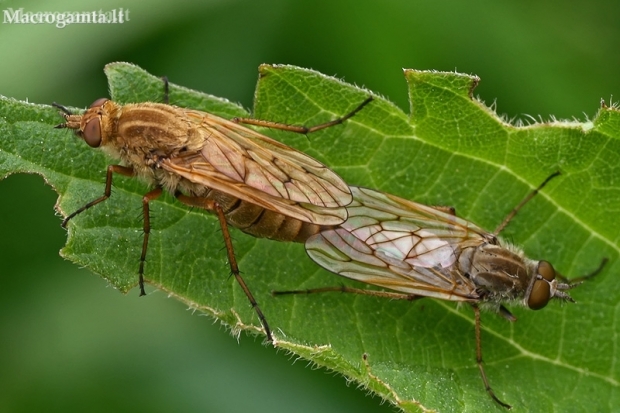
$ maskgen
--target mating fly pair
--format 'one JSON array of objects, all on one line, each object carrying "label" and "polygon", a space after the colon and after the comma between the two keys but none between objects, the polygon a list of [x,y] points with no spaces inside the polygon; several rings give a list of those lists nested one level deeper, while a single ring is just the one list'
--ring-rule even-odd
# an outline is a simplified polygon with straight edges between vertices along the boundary
[{"label": "mating fly pair", "polygon": [[[144,235],[139,267],[140,295],[145,295],[144,282],[144,269],[151,227],[150,223],[149,204],[167,190],[184,204],[213,212],[218,217],[226,248],[231,272],[237,280],[256,312],[265,330],[268,340],[272,342],[272,334],[266,319],[239,271],[228,226],[231,225],[251,235],[282,241],[302,241],[318,231],[319,226],[331,226],[343,223],[348,215],[345,207],[352,199],[350,189],[340,177],[322,164],[305,154],[241,125],[243,123],[306,134],[340,124],[353,116],[373,100],[370,96],[343,117],[312,127],[301,127],[251,119],[237,118],[230,121],[202,111],[186,109],[160,103],[144,103],[121,105],[104,98],[96,100],[83,115],[75,115],[61,105],[53,104],[62,111],[66,122],[55,127],[71,129],[92,148],[100,147],[125,165],[108,165],[104,194],[67,216],[62,223],[63,228],[77,215],[110,198],[113,174],[140,177],[155,188],[143,196],[143,227]],[[166,103],[168,94],[168,81],[164,78]]]},{"label": "mating fly pair", "polygon": [[516,320],[503,304],[521,304],[532,309],[542,309],[552,298],[573,301],[565,291],[576,284],[564,282],[547,261],[534,261],[526,258],[518,248],[502,244],[497,236],[522,206],[556,174],[551,176],[516,207],[492,234],[466,220],[456,217],[452,209],[426,206],[374,190],[347,186],[339,177],[317,161],[302,153],[240,125],[246,123],[302,133],[309,133],[339,124],[353,116],[371,101],[370,96],[350,113],[336,120],[310,128],[298,127],[249,119],[226,120],[204,112],[153,103],[119,105],[107,99],[99,99],[82,115],[74,115],[61,106],[66,122],[56,127],[72,129],[92,147],[103,147],[126,164],[108,166],[104,195],[87,204],[65,218],[63,227],[74,217],[110,197],[113,173],[141,177],[156,187],[143,197],[144,237],[139,270],[140,291],[144,294],[144,267],[150,231],[149,202],[161,195],[163,189],[170,191],[184,204],[209,210],[216,214],[222,230],[231,270],[255,309],[269,340],[273,338],[268,323],[239,273],[228,227],[232,225],[251,235],[283,241],[303,242],[310,257],[323,268],[342,276],[392,290],[395,292],[371,291],[344,287],[282,292],[276,294],[341,291],[409,300],[425,297],[471,303],[475,313],[476,358],[486,390],[497,403],[508,408],[492,391],[483,368],[480,340],[480,307],[494,310],[510,321]]}]

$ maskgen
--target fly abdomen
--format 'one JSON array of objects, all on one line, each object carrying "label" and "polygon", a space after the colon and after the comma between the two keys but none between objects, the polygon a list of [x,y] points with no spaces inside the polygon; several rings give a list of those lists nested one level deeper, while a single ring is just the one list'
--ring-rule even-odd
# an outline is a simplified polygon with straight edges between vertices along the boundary
[{"label": "fly abdomen", "polygon": [[229,208],[224,208],[226,219],[229,224],[253,236],[282,241],[303,242],[312,235],[317,234],[322,227],[293,218],[284,215],[245,201],[238,200],[232,205],[228,205]]}]

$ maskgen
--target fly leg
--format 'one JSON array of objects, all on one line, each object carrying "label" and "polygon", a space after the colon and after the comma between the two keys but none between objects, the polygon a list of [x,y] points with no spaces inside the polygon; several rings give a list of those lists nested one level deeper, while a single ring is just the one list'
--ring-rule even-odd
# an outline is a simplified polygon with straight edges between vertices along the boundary
[{"label": "fly leg", "polygon": [[493,391],[490,385],[484,370],[483,364],[481,342],[481,325],[480,308],[475,304],[471,304],[474,310],[475,318],[475,325],[476,347],[476,361],[479,368],[483,383],[487,392],[491,398],[501,406],[510,410],[512,406],[505,403],[498,398]]},{"label": "fly leg", "polygon": [[[111,195],[113,176],[114,173],[130,177],[136,176],[132,168],[119,165],[109,165],[107,169],[105,188],[102,196],[88,203],[66,217],[62,223],[62,227],[66,228],[71,219],[90,208],[108,199]],[[139,275],[139,280],[140,296],[146,295],[144,285],[144,280],[143,273],[148,243],[148,239],[150,234],[150,219],[148,203],[158,197],[162,192],[161,188],[157,188],[143,196],[143,204],[144,224],[143,222],[144,235],[143,246],[140,260]]]},{"label": "fly leg", "polygon": [[63,228],[66,228],[69,220],[70,220],[79,214],[96,205],[106,200],[110,197],[112,185],[113,173],[117,173],[125,176],[132,177],[136,174],[133,169],[129,167],[125,167],[120,165],[109,165],[107,169],[106,180],[104,192],[104,195],[88,203],[69,215],[63,220],[62,225]]},{"label": "fly leg", "polygon": [[272,296],[291,295],[297,295],[330,292],[352,293],[355,294],[372,296],[385,298],[412,301],[418,299],[425,298],[422,296],[402,293],[361,289],[343,286],[337,287],[326,287],[310,289],[300,290],[276,291],[272,291]]},{"label": "fly leg", "polygon": [[580,284],[593,278],[599,274],[603,269],[608,262],[608,258],[604,257],[601,261],[598,268],[588,274],[582,276],[569,279],[562,275],[556,272],[556,278],[563,282],[568,286],[567,289],[575,287]]},{"label": "fly leg", "polygon": [[228,257],[231,273],[235,278],[246,295],[251,305],[254,309],[265,331],[268,341],[273,341],[271,330],[266,319],[252,293],[240,274],[234,251],[232,240],[229,229],[223,209],[216,201],[202,197],[193,197],[184,195],[180,193],[174,194],[178,200],[187,205],[204,209],[213,212],[217,217],[221,228]]},{"label": "fly leg", "polygon": [[[333,120],[309,127],[303,126],[290,125],[283,123],[269,121],[257,119],[236,117],[232,119],[233,122],[287,131],[303,134],[311,133],[344,123],[347,120],[354,116],[373,100],[373,96],[368,96],[363,102],[350,112],[343,116]],[[164,93],[163,100],[165,104],[169,104],[169,83],[168,78],[165,76],[161,78],[164,84]]]},{"label": "fly leg", "polygon": [[149,238],[151,230],[150,219],[150,213],[149,202],[150,202],[158,198],[162,193],[162,189],[158,187],[144,195],[142,200],[143,208],[143,232],[144,234],[142,250],[140,259],[139,274],[139,280],[140,296],[146,295],[144,284],[144,265],[146,260],[146,256]]},{"label": "fly leg", "polygon": [[233,118],[232,121],[238,123],[264,127],[304,134],[312,133],[321,130],[337,125],[341,124],[358,113],[360,111],[373,100],[373,96],[368,96],[365,100],[354,109],[352,111],[341,117],[321,124],[310,127],[290,125],[282,123],[249,118]]},{"label": "fly leg", "polygon": [[495,230],[492,234],[496,236],[500,234],[503,230],[510,222],[522,207],[528,202],[553,179],[561,174],[559,171],[557,171],[547,177],[541,184],[527,195],[506,217]]}]

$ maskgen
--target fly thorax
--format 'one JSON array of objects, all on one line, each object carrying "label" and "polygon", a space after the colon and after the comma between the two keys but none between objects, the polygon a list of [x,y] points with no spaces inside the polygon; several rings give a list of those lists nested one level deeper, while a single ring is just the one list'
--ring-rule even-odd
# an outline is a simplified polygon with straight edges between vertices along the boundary
[{"label": "fly thorax", "polygon": [[481,297],[485,300],[493,301],[508,300],[523,297],[528,287],[531,276],[528,270],[528,266],[521,254],[498,245],[483,244],[473,249],[468,258],[470,266],[468,273]]},{"label": "fly thorax", "polygon": [[116,129],[116,145],[121,148],[130,159],[142,159],[139,162],[155,165],[158,160],[173,156],[184,148],[187,131],[187,124],[180,120],[174,109],[166,105],[150,103],[126,105],[118,117]]}]

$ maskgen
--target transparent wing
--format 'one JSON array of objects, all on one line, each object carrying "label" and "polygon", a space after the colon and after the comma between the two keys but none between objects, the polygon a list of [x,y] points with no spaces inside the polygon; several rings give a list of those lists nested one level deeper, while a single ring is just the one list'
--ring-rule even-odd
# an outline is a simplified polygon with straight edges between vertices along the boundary
[{"label": "transparent wing", "polygon": [[[197,157],[189,155],[172,158],[163,163],[163,168],[181,175],[192,182],[215,188],[221,191],[251,202],[264,197],[271,201],[266,203],[265,207],[291,216],[290,211],[296,209],[310,210],[311,214],[299,212],[296,218],[322,225],[340,224],[346,219],[346,210],[340,207],[348,205],[352,199],[349,188],[344,181],[327,167],[305,154],[236,123],[203,112],[189,111],[185,112],[190,121],[201,126],[199,129],[204,136],[204,144]],[[282,203],[288,206],[281,211]],[[327,215],[325,219],[317,218],[323,215]]]},{"label": "transparent wing", "polygon": [[234,181],[221,173],[205,160],[201,153],[186,153],[177,157],[163,160],[161,164],[162,168],[184,177],[191,181],[262,207],[305,222],[309,222],[321,225],[337,225],[343,223],[347,217],[347,211],[345,207],[331,208],[321,207],[280,197],[273,196],[262,192],[242,182]]},{"label": "transparent wing", "polygon": [[348,219],[338,227],[322,231],[308,239],[305,245],[309,255],[317,264],[330,271],[355,280],[405,293],[456,301],[474,301],[478,299],[474,284],[455,267],[461,248],[490,241],[492,236],[470,222],[438,209],[402,199],[395,196],[363,188],[351,187],[354,200],[347,208],[349,215]]}]

